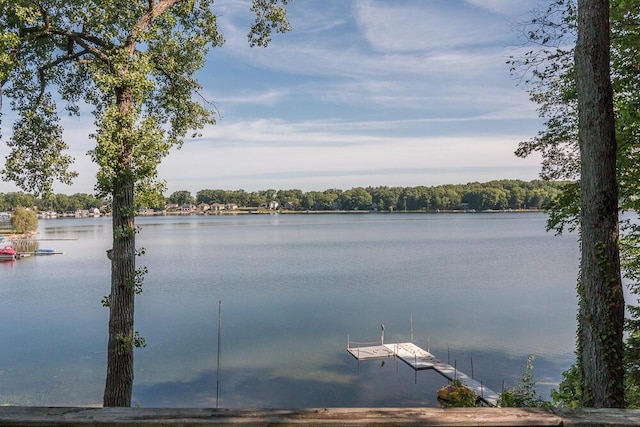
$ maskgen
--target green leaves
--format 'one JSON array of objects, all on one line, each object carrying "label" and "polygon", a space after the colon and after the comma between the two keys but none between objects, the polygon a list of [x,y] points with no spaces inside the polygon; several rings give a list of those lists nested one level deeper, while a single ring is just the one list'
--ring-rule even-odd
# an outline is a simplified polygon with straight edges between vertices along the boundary
[{"label": "green leaves", "polygon": [[248,36],[249,43],[251,47],[259,46],[264,47],[268,46],[271,40],[271,36],[273,31],[280,33],[289,32],[291,28],[286,16],[286,11],[285,7],[289,0],[253,0],[251,11],[254,12],[256,17]]},{"label": "green leaves", "polygon": [[134,333],[130,336],[126,336],[119,334],[115,337],[118,342],[123,346],[126,351],[133,351],[134,348],[142,348],[146,347],[146,342],[145,338],[140,335],[138,331],[134,331]]},{"label": "green leaves", "polygon": [[551,391],[551,396],[555,406],[563,408],[579,408],[582,404],[582,395],[581,386],[582,378],[580,365],[576,362],[567,370],[562,373],[562,380],[558,388]]},{"label": "green leaves", "polygon": [[[68,147],[63,143],[57,109],[46,89],[54,86],[70,114],[79,114],[83,105],[92,106],[96,127],[96,146],[91,152],[92,159],[100,166],[97,189],[103,194],[111,193],[115,179],[127,178],[150,189],[157,178],[157,167],[173,146],[180,146],[189,132],[195,135],[206,125],[215,123],[215,110],[199,93],[201,86],[193,75],[203,66],[208,49],[224,44],[224,40],[218,28],[217,16],[212,12],[212,0],[157,0],[153,1],[95,0],[55,0],[36,6],[33,2],[22,0],[0,0],[0,74],[4,95],[12,100],[12,107],[22,115],[16,124],[11,142],[14,151],[7,165],[8,177],[28,191],[49,192],[55,179],[69,184],[76,174],[67,171],[72,162],[71,157],[60,154]],[[285,8],[288,0],[254,0],[251,8],[256,18],[248,36],[251,45],[267,46],[273,32],[290,31]],[[46,153],[38,159],[34,155],[35,151]]]},{"label": "green leaves", "polygon": [[13,215],[11,219],[11,224],[15,232],[19,234],[24,234],[32,231],[36,231],[38,227],[38,221],[37,214],[33,211],[19,206],[14,209]]},{"label": "green leaves", "polygon": [[535,152],[542,153],[541,178],[555,180],[576,180],[579,176],[579,156],[577,142],[577,114],[576,89],[573,64],[573,49],[576,33],[576,15],[575,0],[554,0],[546,9],[533,12],[533,17],[529,23],[524,26],[523,31],[527,34],[528,42],[535,47],[519,57],[513,57],[508,61],[512,75],[525,84],[531,100],[537,104],[539,116],[545,120],[543,129],[534,137],[519,144],[516,155],[520,157],[525,157]]},{"label": "green leaves", "polygon": [[20,118],[14,125],[14,133],[9,143],[13,150],[7,161],[5,175],[27,191],[49,193],[55,179],[69,184],[76,174],[68,171],[72,158],[62,153],[67,147],[63,140],[56,106],[46,89],[54,86],[72,114],[79,114],[81,104],[93,106],[97,126],[96,147],[92,152],[93,158],[99,165],[98,188],[108,195],[113,187],[113,178],[120,176],[151,186],[149,181],[155,179],[157,166],[173,144],[180,144],[188,131],[215,122],[211,110],[190,100],[200,86],[192,76],[204,63],[208,48],[222,44],[215,16],[210,10],[211,0],[163,0],[158,2],[110,0],[104,1],[54,1],[38,6],[29,1],[0,0],[0,76],[4,97],[11,99],[13,109],[19,112]]},{"label": "green leaves", "polygon": [[144,281],[144,277],[148,272],[148,268],[146,267],[142,267],[138,269],[136,269],[135,274],[132,285],[133,292],[136,294],[141,294],[143,290],[142,287]]},{"label": "green leaves", "polygon": [[515,387],[504,390],[500,395],[499,406],[502,407],[525,407],[529,408],[538,407],[551,407],[550,403],[545,401],[537,395],[536,386],[532,373],[535,356],[530,355],[527,359],[524,373],[522,379],[516,383]]},{"label": "green leaves", "polygon": [[68,185],[78,173],[69,170],[69,166],[73,163],[72,157],[63,153],[68,148],[62,137],[62,129],[59,124],[59,120],[54,111],[55,107],[49,96],[45,96],[43,100],[35,106],[36,110],[21,110],[22,117],[13,125],[13,135],[6,145],[12,149],[6,159],[6,166],[1,172],[6,178],[15,182],[22,188],[37,195],[51,196],[53,192],[53,184],[56,179]]}]

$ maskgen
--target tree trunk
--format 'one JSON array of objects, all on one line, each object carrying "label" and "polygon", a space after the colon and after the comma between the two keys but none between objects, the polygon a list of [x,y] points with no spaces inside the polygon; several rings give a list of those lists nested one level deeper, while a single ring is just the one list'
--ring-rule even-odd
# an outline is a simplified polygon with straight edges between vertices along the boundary
[{"label": "tree trunk", "polygon": [[111,284],[108,353],[107,372],[103,404],[106,408],[110,406],[129,407],[131,402],[133,379],[133,352],[134,301],[135,251],[135,231],[134,216],[125,212],[132,212],[133,204],[133,183],[128,183],[120,186],[115,190],[113,200],[113,249],[110,256],[111,260]]},{"label": "tree trunk", "polygon": [[133,380],[134,321],[135,279],[136,270],[135,265],[136,252],[135,245],[134,182],[131,167],[131,156],[132,146],[130,132],[125,131],[133,126],[127,121],[127,114],[132,105],[131,94],[121,90],[117,96],[121,117],[120,130],[123,134],[120,141],[121,151],[117,176],[113,184],[112,224],[113,244],[109,257],[111,261],[111,291],[109,299],[109,308],[110,312],[107,371],[103,403],[104,407],[128,407],[131,403]]},{"label": "tree trunk", "polygon": [[616,177],[616,147],[612,92],[609,64],[609,0],[578,0],[578,36],[575,59],[579,116],[579,140],[581,159],[581,272],[579,282],[579,317],[578,348],[582,377],[583,405],[589,407],[624,407],[623,368],[623,343],[624,297],[621,283],[618,241],[618,197]]}]

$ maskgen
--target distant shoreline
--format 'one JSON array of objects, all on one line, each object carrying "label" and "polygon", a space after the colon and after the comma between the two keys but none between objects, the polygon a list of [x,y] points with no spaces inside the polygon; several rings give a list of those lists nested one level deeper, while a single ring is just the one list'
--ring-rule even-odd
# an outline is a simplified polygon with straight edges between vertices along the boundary
[{"label": "distant shoreline", "polygon": [[[135,217],[174,216],[219,216],[250,215],[353,215],[374,214],[385,215],[408,214],[469,214],[514,213],[535,213],[546,212],[545,210],[536,208],[532,209],[479,210],[414,210],[376,211],[354,210],[272,210],[241,208],[232,211],[202,212],[203,211],[188,212],[158,211],[143,213],[137,213]],[[60,215],[56,217],[49,217],[39,218],[39,221],[45,221],[61,219],[78,219],[95,218],[99,216],[84,217],[79,217]],[[10,228],[0,228],[0,236],[7,237],[8,234],[13,234]],[[111,217],[110,213],[99,215],[105,217]]]},{"label": "distant shoreline", "polygon": [[205,212],[156,212],[152,214],[139,214],[136,216],[213,216],[236,215],[302,215],[345,214],[379,214],[383,215],[394,214],[441,214],[445,213],[452,214],[504,213],[523,213],[546,212],[542,209],[516,209],[494,210],[414,210],[376,211],[354,210],[257,210],[252,210],[243,208],[231,211]]}]

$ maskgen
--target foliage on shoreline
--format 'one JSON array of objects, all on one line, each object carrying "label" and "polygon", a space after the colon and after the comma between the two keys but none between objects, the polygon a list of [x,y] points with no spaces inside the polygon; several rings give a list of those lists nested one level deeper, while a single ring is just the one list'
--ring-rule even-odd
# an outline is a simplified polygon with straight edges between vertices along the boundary
[{"label": "foliage on shoreline", "polygon": [[[242,190],[220,190],[204,189],[197,192],[195,197],[188,191],[177,191],[158,203],[195,204],[234,203],[239,206],[256,207],[274,201],[282,207],[288,204],[296,210],[369,210],[373,208],[382,211],[427,211],[468,209],[475,210],[543,209],[552,203],[567,183],[543,180],[524,181],[518,180],[497,180],[483,183],[475,182],[451,185],[404,187],[356,187],[348,190],[334,189],[304,192],[298,189],[280,190],[273,189],[250,192]],[[71,195],[57,194],[48,199],[41,199],[22,192],[0,193],[0,211],[9,211],[18,206],[36,206],[41,210],[49,210],[61,212],[100,207],[106,203],[105,199],[82,193],[78,193]],[[164,205],[156,206],[140,201],[137,207],[163,209]]]},{"label": "foliage on shoreline", "polygon": [[188,191],[176,191],[166,200],[170,203],[182,204],[219,203],[223,204],[234,203],[240,206],[260,206],[275,200],[281,207],[288,206],[296,210],[344,210],[415,211],[459,210],[463,209],[474,210],[537,209],[543,209],[555,199],[564,184],[560,182],[537,180],[527,182],[519,180],[498,180],[482,183],[477,182],[453,185],[402,187],[358,187],[347,190],[329,189],[323,191],[279,190],[272,189],[254,192],[218,190],[207,189],[198,191],[195,197]]},{"label": "foliage on shoreline", "polygon": [[39,210],[45,211],[66,212],[94,208],[98,208],[105,204],[105,199],[82,193],[77,193],[70,196],[65,194],[56,194],[47,199],[39,198],[27,193],[21,192],[10,192],[8,193],[0,193],[0,211],[11,211],[20,206],[32,208],[35,207]]},{"label": "foliage on shoreline", "polygon": [[14,209],[14,213],[11,219],[12,226],[16,233],[20,234],[24,234],[30,232],[35,232],[38,227],[38,219],[36,213],[21,206],[19,206]]},{"label": "foliage on shoreline", "polygon": [[533,368],[533,362],[536,356],[530,355],[527,360],[522,380],[518,381],[514,387],[503,390],[500,396],[499,406],[504,407],[524,407],[528,408],[541,407],[552,407],[551,403],[546,401],[537,394],[535,381],[534,381],[532,372]]},{"label": "foliage on shoreline", "polygon": [[438,401],[443,408],[462,407],[474,407],[481,406],[479,396],[472,390],[467,387],[459,380],[455,380],[441,388],[438,392]]}]

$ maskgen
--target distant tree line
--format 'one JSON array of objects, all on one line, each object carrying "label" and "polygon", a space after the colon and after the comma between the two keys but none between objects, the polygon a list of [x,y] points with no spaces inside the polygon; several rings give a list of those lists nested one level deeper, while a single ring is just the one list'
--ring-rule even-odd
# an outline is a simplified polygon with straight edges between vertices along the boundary
[{"label": "distant tree line", "polygon": [[499,180],[484,183],[474,182],[466,184],[453,185],[405,187],[358,187],[347,190],[333,189],[304,192],[298,189],[284,190],[267,190],[251,192],[236,190],[205,189],[198,191],[194,197],[190,191],[175,191],[168,197],[167,202],[180,205],[189,204],[235,203],[239,206],[250,207],[260,207],[274,200],[281,207],[289,206],[296,210],[367,210],[376,209],[380,211],[427,211],[468,209],[473,210],[544,209],[559,193],[562,183],[543,180],[526,181],[516,180]]},{"label": "distant tree line", "polygon": [[36,208],[41,211],[70,212],[74,212],[78,210],[87,210],[93,208],[99,208],[105,204],[105,200],[85,193],[77,193],[72,195],[60,194],[56,194],[49,198],[44,199],[35,197],[31,194],[22,192],[11,192],[7,193],[0,193],[0,211],[11,211],[18,207],[32,208]]},{"label": "distant tree line", "polygon": [[[205,189],[198,191],[194,197],[191,192],[185,190],[173,192],[164,202],[180,205],[191,204],[234,203],[241,207],[261,207],[275,200],[281,208],[287,206],[297,210],[337,210],[422,211],[455,210],[465,209],[472,210],[543,209],[559,194],[563,183],[544,180],[525,181],[517,180],[498,180],[483,183],[475,182],[464,184],[433,186],[399,187],[356,187],[348,190],[334,189],[304,192],[298,189],[280,190],[271,189],[251,192],[240,190]],[[39,210],[61,212],[71,212],[84,209],[99,208],[108,202],[104,199],[83,193],[78,193],[71,195],[57,194],[47,199],[42,199],[23,192],[0,193],[0,211],[9,211],[19,206],[28,207],[35,207]],[[139,208],[165,209],[165,206],[139,206]]]}]

